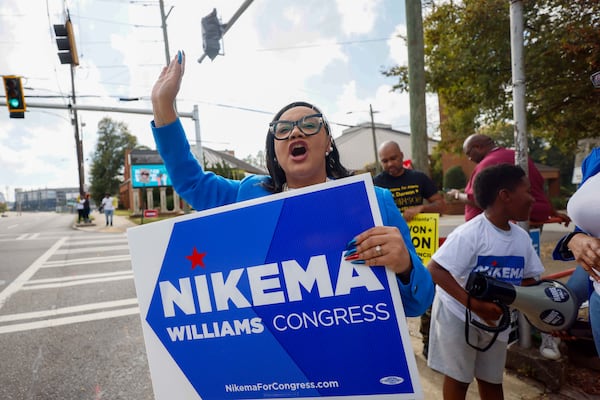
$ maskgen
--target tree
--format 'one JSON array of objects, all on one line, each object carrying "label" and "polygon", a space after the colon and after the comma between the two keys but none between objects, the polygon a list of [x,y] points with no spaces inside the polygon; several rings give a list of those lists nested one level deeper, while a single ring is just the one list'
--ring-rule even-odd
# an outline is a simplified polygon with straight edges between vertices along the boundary
[{"label": "tree", "polygon": [[256,155],[256,156],[249,155],[242,160],[256,167],[262,168],[266,170],[267,169],[264,151],[260,150],[259,150]]},{"label": "tree", "polygon": [[244,171],[242,170],[233,168],[223,161],[220,161],[209,166],[205,160],[204,166],[204,170],[213,172],[217,175],[230,179],[239,180],[243,179],[244,175]]},{"label": "tree", "polygon": [[[442,148],[460,153],[463,139],[487,124],[512,122],[512,87],[510,41],[509,0],[464,0],[449,2],[433,2],[424,22],[425,48],[428,90],[438,94],[441,112]],[[565,153],[574,154],[578,139],[598,136],[600,121],[596,115],[600,105],[600,95],[594,91],[589,77],[600,68],[600,3],[586,0],[524,0],[526,97],[528,132],[534,137],[542,138],[550,145]],[[399,80],[393,89],[404,91],[409,83],[406,66],[395,66],[383,72],[387,76],[396,76]]]},{"label": "tree", "polygon": [[96,148],[92,157],[92,162],[90,173],[91,189],[90,187],[91,196],[98,205],[106,193],[119,194],[119,184],[123,181],[123,175],[126,149],[135,149],[137,142],[137,138],[129,133],[129,129],[125,123],[113,121],[111,118],[105,117],[98,124],[98,138]]}]

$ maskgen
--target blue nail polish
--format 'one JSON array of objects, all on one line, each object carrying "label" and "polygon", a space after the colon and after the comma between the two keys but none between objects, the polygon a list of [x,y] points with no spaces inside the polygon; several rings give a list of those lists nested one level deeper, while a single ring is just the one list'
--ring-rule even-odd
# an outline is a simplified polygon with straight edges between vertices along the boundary
[{"label": "blue nail polish", "polygon": [[359,265],[363,265],[367,262],[364,260],[354,260],[349,262],[353,263],[351,264]]},{"label": "blue nail polish", "polygon": [[182,62],[182,53],[180,49],[178,52],[178,63],[181,64]]},{"label": "blue nail polish", "polygon": [[346,247],[346,249],[350,249],[356,246],[356,238],[354,238],[350,241],[349,241]]},{"label": "blue nail polish", "polygon": [[357,251],[356,247],[351,249],[346,251],[343,256],[346,257],[350,256],[356,253]]}]

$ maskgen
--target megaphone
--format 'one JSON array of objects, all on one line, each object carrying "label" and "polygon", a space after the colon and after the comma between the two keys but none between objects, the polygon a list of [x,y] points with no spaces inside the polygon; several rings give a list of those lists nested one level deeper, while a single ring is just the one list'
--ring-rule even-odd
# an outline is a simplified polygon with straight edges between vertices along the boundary
[{"label": "megaphone", "polygon": [[567,329],[574,323],[578,313],[578,305],[575,297],[569,288],[557,280],[541,280],[530,286],[516,286],[507,282],[501,281],[479,272],[471,272],[466,285],[466,289],[470,295],[481,300],[498,302],[505,305],[509,305],[521,311],[532,325],[542,332],[562,331]]}]

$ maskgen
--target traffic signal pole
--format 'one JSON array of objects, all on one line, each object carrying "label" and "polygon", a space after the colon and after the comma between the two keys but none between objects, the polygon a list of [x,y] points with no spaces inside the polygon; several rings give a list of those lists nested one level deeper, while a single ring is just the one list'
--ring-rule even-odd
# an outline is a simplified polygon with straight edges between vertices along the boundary
[{"label": "traffic signal pole", "polygon": [[[74,132],[76,147],[77,162],[78,166],[79,189],[80,195],[83,196],[85,195],[84,184],[84,173],[83,152],[83,148],[82,141],[80,137],[79,128],[78,116],[76,107],[72,107],[71,109],[73,117],[71,121],[74,126]],[[71,99],[73,106],[76,106],[76,96],[74,78],[74,70],[75,66],[71,63],[70,67],[72,90],[72,95]]]},{"label": "traffic signal pole", "polygon": [[[222,26],[222,36],[226,35],[225,34],[237,20],[241,15],[249,6],[253,1],[254,0],[246,0],[235,13],[232,17],[227,23]],[[198,63],[202,63],[203,59],[208,55],[205,52],[201,57],[199,57],[197,61]]]}]

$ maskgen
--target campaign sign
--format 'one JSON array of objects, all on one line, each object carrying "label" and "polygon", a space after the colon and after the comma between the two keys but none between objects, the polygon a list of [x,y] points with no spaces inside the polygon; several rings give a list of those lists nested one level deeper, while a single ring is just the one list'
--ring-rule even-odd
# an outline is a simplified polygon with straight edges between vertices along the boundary
[{"label": "campaign sign", "polygon": [[371,179],[368,174],[348,178],[204,211],[129,229],[128,236],[146,346],[156,399],[259,399],[263,398],[408,399],[423,398],[395,274],[385,268],[351,264],[343,259],[347,244],[355,235],[382,222]]},{"label": "campaign sign", "polygon": [[149,218],[158,217],[159,213],[158,214],[158,210],[154,209],[145,209],[143,213],[144,215],[144,217]]},{"label": "campaign sign", "polygon": [[411,235],[412,242],[415,248],[417,253],[425,265],[429,262],[432,256],[438,248],[439,240],[439,213],[419,213],[414,216],[412,220],[408,223]]},{"label": "campaign sign", "polygon": [[539,228],[531,228],[533,229],[529,229],[529,234],[532,241],[532,243],[536,252],[538,256],[540,256],[540,252],[541,232]]}]

